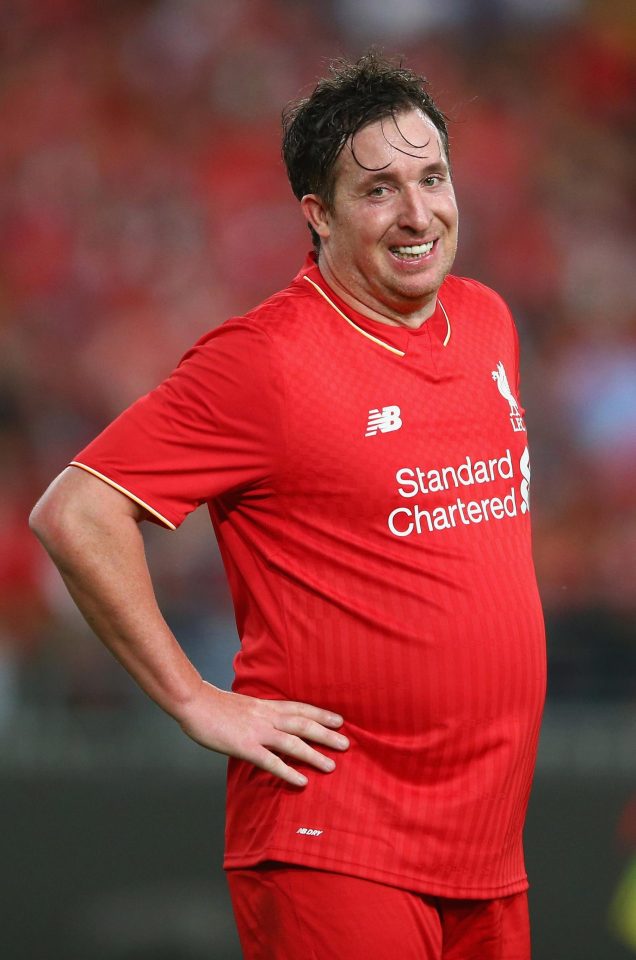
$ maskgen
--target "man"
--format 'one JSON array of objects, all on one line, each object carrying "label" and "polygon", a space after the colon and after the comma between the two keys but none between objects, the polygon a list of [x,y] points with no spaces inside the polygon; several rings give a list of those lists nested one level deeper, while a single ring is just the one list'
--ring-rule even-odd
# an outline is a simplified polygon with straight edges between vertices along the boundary
[{"label": "man", "polygon": [[[246,958],[420,958],[424,960],[528,960],[529,938],[521,835],[534,763],[544,692],[544,636],[530,550],[528,446],[518,395],[518,345],[510,313],[497,295],[476,282],[449,276],[457,244],[457,210],[450,173],[446,122],[415,74],[369,53],[356,63],[337,63],[308,99],[293,106],[285,116],[284,154],[292,187],[313,235],[315,251],[290,286],[242,318],[234,318],[199,341],[165,382],[112,423],[52,485],[34,510],[32,522],[91,626],[150,696],[197,742],[230,756],[226,867]],[[209,508],[232,590],[241,642],[232,694],[203,682],[157,610],[138,527],[147,518],[172,529],[204,501]]]}]

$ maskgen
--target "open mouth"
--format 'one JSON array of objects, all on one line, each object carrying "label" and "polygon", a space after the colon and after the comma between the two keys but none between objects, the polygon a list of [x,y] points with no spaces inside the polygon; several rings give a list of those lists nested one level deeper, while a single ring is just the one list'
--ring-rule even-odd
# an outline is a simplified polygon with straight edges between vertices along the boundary
[{"label": "open mouth", "polygon": [[407,245],[391,247],[390,251],[397,259],[404,260],[416,260],[426,257],[432,250],[436,240],[432,240],[428,242],[416,245]]}]

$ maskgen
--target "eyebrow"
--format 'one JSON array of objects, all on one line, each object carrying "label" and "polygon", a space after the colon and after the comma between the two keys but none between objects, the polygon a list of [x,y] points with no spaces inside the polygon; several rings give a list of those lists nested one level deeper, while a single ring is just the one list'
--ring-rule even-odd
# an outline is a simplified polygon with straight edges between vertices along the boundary
[{"label": "eyebrow", "polygon": [[[361,186],[370,186],[388,179],[394,179],[391,169],[391,162],[388,165],[380,169],[371,171],[367,171],[362,168],[363,172],[360,181]],[[424,166],[421,171],[422,176],[438,173],[449,174],[449,167],[445,159],[432,161]]]}]

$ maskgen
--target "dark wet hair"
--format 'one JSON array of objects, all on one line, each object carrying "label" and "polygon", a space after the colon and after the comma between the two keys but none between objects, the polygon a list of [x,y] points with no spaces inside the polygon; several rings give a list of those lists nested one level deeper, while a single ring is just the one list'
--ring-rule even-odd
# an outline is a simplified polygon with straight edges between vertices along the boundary
[{"label": "dark wet hair", "polygon": [[[293,193],[299,200],[307,194],[317,194],[331,210],[334,196],[336,161],[344,145],[365,125],[414,108],[422,110],[438,129],[447,160],[449,157],[449,145],[446,118],[426,90],[427,80],[401,64],[385,58],[375,50],[370,50],[355,62],[344,59],[332,61],[328,75],[320,80],[309,97],[288,104],[283,113],[283,135],[282,152]],[[310,226],[314,246],[319,250],[320,238]]]}]

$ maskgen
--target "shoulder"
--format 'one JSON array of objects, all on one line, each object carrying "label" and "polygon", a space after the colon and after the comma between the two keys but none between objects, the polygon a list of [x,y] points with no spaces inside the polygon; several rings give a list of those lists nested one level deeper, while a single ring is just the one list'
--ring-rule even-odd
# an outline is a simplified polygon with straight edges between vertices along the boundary
[{"label": "shoulder", "polygon": [[455,322],[459,329],[470,329],[486,342],[508,338],[517,339],[516,327],[510,308],[502,296],[493,289],[478,281],[466,277],[447,276],[440,290],[439,298],[451,317],[451,323]]},{"label": "shoulder", "polygon": [[491,288],[475,279],[463,277],[448,275],[445,280],[440,291],[442,297],[452,298],[459,305],[465,305],[469,307],[481,307],[500,312],[510,315],[510,309],[501,295]]},{"label": "shoulder", "polygon": [[270,337],[272,341],[294,339],[307,329],[308,324],[323,308],[311,285],[300,273],[289,286],[274,294],[245,315],[244,320],[252,329],[260,331],[264,335]]},{"label": "shoulder", "polygon": [[280,338],[284,339],[298,334],[320,306],[309,284],[301,278],[295,280],[287,287],[277,292],[241,316],[230,318],[203,336],[195,346],[215,345],[219,340],[250,343],[257,345],[275,344]]},{"label": "shoulder", "polygon": [[206,333],[181,357],[177,369],[199,370],[201,374],[221,376],[231,370],[238,372],[243,371],[246,377],[252,377],[257,369],[274,375],[279,361],[290,345],[303,339],[303,333],[314,325],[308,321],[315,317],[315,308],[320,309],[320,303],[316,304],[309,284],[297,279],[286,288],[276,293],[243,315],[231,317]]}]

